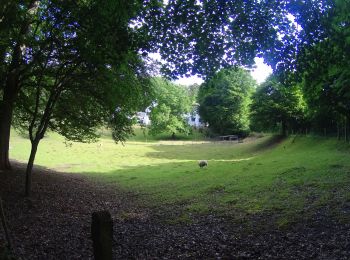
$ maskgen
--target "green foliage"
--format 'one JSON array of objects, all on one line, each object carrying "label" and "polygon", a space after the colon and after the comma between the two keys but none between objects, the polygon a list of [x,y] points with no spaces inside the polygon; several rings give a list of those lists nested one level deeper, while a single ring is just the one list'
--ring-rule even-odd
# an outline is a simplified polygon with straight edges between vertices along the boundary
[{"label": "green foliage", "polygon": [[[165,132],[154,135],[150,134],[149,128],[145,127],[134,126],[133,129],[133,135],[129,137],[128,138],[126,142],[147,142],[164,141],[173,140],[171,136],[169,136],[169,133]],[[176,140],[179,141],[203,141],[205,140],[205,136],[202,131],[201,131],[197,129],[191,129],[190,133],[177,133],[176,136]]]},{"label": "green foliage", "polygon": [[27,56],[27,67],[28,75],[23,77],[15,111],[14,126],[29,130],[31,140],[41,139],[47,129],[58,132],[69,140],[80,141],[92,141],[97,139],[96,130],[103,125],[111,127],[116,141],[123,141],[132,131],[132,123],[131,116],[137,111],[145,107],[149,100],[150,91],[147,73],[142,61],[138,56],[139,47],[133,42],[136,32],[128,28],[129,23],[135,16],[139,7],[130,1],[78,1],[74,2],[60,1],[43,1],[38,4],[35,14],[36,30],[32,26],[28,35]]},{"label": "green foliage", "polygon": [[[350,10],[350,5],[349,1],[334,1],[334,6],[330,11],[328,17],[323,20],[323,26],[327,38],[308,48],[302,57],[302,61],[303,69],[302,73],[304,90],[306,99],[312,109],[311,115],[315,122],[315,128],[334,127],[335,122],[340,125],[344,118],[350,121],[350,92],[349,88],[350,68],[350,51],[350,32],[349,28],[350,20],[349,14]],[[331,115],[327,118],[321,118],[325,114]]]},{"label": "green foliage", "polygon": [[188,91],[188,94],[190,98],[192,105],[196,105],[198,94],[200,86],[196,83],[194,84],[193,84],[187,87]]},{"label": "green foliage", "polygon": [[294,130],[296,131],[303,127],[305,119],[306,107],[301,90],[298,86],[287,87],[278,82],[276,78],[270,77],[268,80],[260,85],[252,97],[252,103],[250,107],[251,113],[251,121],[252,129],[256,131],[266,131],[276,130],[279,126],[283,136],[286,135],[286,130]]},{"label": "green foliage", "polygon": [[274,47],[263,54],[265,58],[273,67],[281,82],[286,85],[292,85],[301,84],[304,98],[308,105],[307,114],[309,125],[315,132],[338,132],[338,137],[342,131],[345,135],[345,139],[348,139],[348,130],[350,126],[349,80],[350,72],[349,56],[350,44],[349,16],[350,8],[350,1],[334,0],[290,1],[287,5],[288,12],[293,15],[294,24],[290,21],[291,26],[287,26]]},{"label": "green foliage", "polygon": [[186,1],[174,0],[166,4],[154,14],[150,22],[158,33],[154,35],[156,47],[160,49],[161,57],[169,63],[163,67],[163,72],[172,77],[187,74],[198,74],[206,76],[211,76],[221,69],[233,66],[252,65],[255,57],[274,46],[278,38],[279,33],[285,32],[289,25],[285,23],[286,6],[284,1],[247,1],[243,0],[231,1],[202,0],[196,1]]},{"label": "green foliage", "polygon": [[198,100],[200,105],[199,109],[199,113],[203,121],[208,122],[210,129],[219,134],[237,134],[246,135],[249,131],[249,110],[250,96],[255,85],[255,82],[247,71],[239,68],[233,68],[231,69],[225,69],[220,71],[212,78],[201,85],[198,96]]},{"label": "green foliage", "polygon": [[154,106],[151,110],[150,117],[151,121],[150,130],[150,134],[155,135],[164,132],[171,133],[174,137],[176,133],[189,133],[189,128],[184,117],[185,114],[190,112],[191,106],[191,100],[188,94],[188,90],[184,87],[179,85],[176,85],[164,79],[160,78],[153,78],[152,81],[153,87],[155,91],[155,97]]}]

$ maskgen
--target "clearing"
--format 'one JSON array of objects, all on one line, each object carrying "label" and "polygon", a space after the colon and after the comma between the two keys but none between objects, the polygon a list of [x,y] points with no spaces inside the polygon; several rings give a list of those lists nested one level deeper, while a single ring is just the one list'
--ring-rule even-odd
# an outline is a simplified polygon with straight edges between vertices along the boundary
[{"label": "clearing", "polygon": [[[91,212],[101,209],[107,209],[112,213],[114,224],[115,258],[229,258],[264,259],[268,258],[283,259],[346,259],[350,253],[350,229],[349,225],[350,207],[350,149],[348,145],[337,140],[318,137],[294,137],[283,139],[269,136],[249,139],[243,143],[183,141],[163,141],[142,142],[138,140],[127,142],[124,146],[115,144],[111,139],[106,137],[94,144],[64,143],[62,138],[52,133],[40,143],[36,164],[44,166],[34,168],[33,195],[31,199],[23,199],[24,166],[21,162],[25,161],[29,150],[29,142],[14,133],[11,145],[11,156],[17,159],[13,172],[5,172],[0,179],[0,194],[3,198],[17,257],[36,259],[85,259],[93,257],[89,235]],[[202,159],[208,160],[209,166],[200,170],[196,162]],[[0,247],[3,240],[0,234]]]}]

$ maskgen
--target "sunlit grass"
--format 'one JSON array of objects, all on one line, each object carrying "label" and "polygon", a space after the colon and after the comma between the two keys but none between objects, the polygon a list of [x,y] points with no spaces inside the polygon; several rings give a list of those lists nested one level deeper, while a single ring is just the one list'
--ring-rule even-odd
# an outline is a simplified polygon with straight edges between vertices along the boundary
[{"label": "sunlit grass", "polygon": [[[248,214],[278,214],[277,223],[286,224],[301,216],[305,217],[324,205],[331,205],[337,213],[344,204],[350,202],[350,146],[336,140],[313,137],[288,138],[282,141],[269,136],[240,143],[180,141],[144,142],[128,141],[124,145],[118,144],[106,136],[97,143],[84,144],[80,143],[65,144],[63,138],[55,134],[50,134],[40,144],[36,163],[62,171],[83,173],[126,190],[134,192],[143,204],[153,207],[180,207],[180,219],[191,213],[206,214],[210,212],[233,216],[238,212]],[[29,153],[29,142],[14,133],[11,145],[11,157],[20,160],[26,160]],[[208,159],[209,166],[202,169],[198,168],[197,160]]]}]

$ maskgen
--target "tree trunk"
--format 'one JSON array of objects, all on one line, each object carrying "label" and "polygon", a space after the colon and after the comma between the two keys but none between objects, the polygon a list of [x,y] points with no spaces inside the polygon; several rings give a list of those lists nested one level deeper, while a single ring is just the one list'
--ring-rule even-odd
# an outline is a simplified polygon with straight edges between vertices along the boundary
[{"label": "tree trunk", "polygon": [[350,124],[349,120],[350,121],[348,117],[346,115],[345,120],[345,131],[344,129],[345,133],[345,141],[348,142],[349,142],[349,124],[350,126],[349,122]]},{"label": "tree trunk", "polygon": [[40,139],[36,140],[35,139],[32,143],[31,151],[27,166],[26,171],[26,175],[25,192],[25,196],[28,197],[31,195],[32,174],[32,171],[36,154],[39,142]]},{"label": "tree trunk", "polygon": [[[10,133],[14,103],[20,89],[20,69],[22,62],[22,47],[24,47],[25,36],[28,34],[31,22],[31,19],[25,19],[20,27],[18,38],[16,40],[17,43],[13,47],[13,53],[11,59],[11,63],[8,68],[8,71],[6,77],[6,81],[3,92],[3,98],[1,106],[0,117],[0,170],[7,170],[11,169],[9,158],[9,149]],[[28,13],[32,12],[34,7],[35,9],[38,4],[36,0],[31,0],[28,4]]]},{"label": "tree trunk", "polygon": [[285,137],[286,135],[287,137],[287,127],[285,122],[283,120],[281,123],[281,135]]},{"label": "tree trunk", "polygon": [[[9,147],[10,131],[10,127],[11,123],[9,121],[7,117],[6,121],[1,115],[0,132],[0,170],[7,170],[11,169],[11,166],[9,160]],[[4,110],[2,109],[1,113],[4,113]]]},{"label": "tree trunk", "polygon": [[344,128],[344,136],[346,143],[348,140],[348,134],[347,123],[348,125],[347,121],[347,117],[345,117]]},{"label": "tree trunk", "polygon": [[12,118],[14,103],[16,97],[18,93],[19,78],[16,72],[11,72],[8,76],[4,90],[3,100],[1,105],[0,118],[0,170],[8,170],[12,168],[9,161],[9,152],[10,132],[11,128]]},{"label": "tree trunk", "polygon": [[337,122],[337,139],[339,142],[340,138],[340,128],[338,120]]}]

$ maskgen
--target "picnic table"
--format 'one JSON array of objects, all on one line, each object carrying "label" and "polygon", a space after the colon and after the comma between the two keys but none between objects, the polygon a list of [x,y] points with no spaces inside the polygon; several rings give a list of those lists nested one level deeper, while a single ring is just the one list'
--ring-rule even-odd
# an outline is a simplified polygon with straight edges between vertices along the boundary
[{"label": "picnic table", "polygon": [[223,141],[227,140],[228,141],[239,140],[238,136],[236,135],[225,135],[223,136],[219,136],[220,140]]}]

